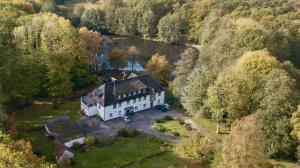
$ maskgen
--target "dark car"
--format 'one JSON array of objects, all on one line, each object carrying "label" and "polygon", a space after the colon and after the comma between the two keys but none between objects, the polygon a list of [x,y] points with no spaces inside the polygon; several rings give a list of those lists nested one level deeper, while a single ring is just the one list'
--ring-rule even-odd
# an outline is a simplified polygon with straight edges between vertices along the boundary
[{"label": "dark car", "polygon": [[169,110],[168,108],[167,108],[163,105],[159,105],[155,106],[155,107],[162,112],[165,112]]}]

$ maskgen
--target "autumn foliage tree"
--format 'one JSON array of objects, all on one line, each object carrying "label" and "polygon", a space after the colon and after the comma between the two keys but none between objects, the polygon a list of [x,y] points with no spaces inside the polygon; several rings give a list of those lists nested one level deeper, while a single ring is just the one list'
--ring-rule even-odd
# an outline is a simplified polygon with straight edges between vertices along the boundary
[{"label": "autumn foliage tree", "polygon": [[247,168],[252,168],[254,167],[261,168],[270,166],[267,159],[265,140],[264,134],[261,129],[261,125],[257,122],[254,116],[249,116],[242,119],[235,125],[231,131],[229,136],[225,138],[222,147],[222,160],[219,166],[221,168],[236,168],[240,167]]},{"label": "autumn foliage tree", "polygon": [[148,62],[146,66],[146,71],[150,74],[157,80],[161,83],[165,83],[166,82],[169,71],[169,64],[167,60],[165,55],[160,55],[156,53],[156,54],[152,56],[150,60]]},{"label": "autumn foliage tree", "polygon": [[114,48],[110,51],[109,55],[109,59],[111,66],[115,69],[121,68],[127,65],[128,63],[128,57],[125,51],[119,48]]},{"label": "autumn foliage tree", "polygon": [[15,167],[30,168],[34,167],[47,168],[53,168],[56,166],[51,164],[45,162],[42,158],[40,158],[33,154],[32,149],[30,142],[29,142],[22,140],[16,141],[12,140],[9,136],[4,134],[0,134],[0,167],[6,168],[11,167],[11,168]]},{"label": "autumn foliage tree", "polygon": [[300,144],[299,146],[300,142],[300,105],[299,105],[297,110],[293,113],[291,120],[292,128],[293,126],[293,132],[292,130],[291,134],[297,141],[298,142],[297,153],[296,152],[298,160],[300,160]]}]

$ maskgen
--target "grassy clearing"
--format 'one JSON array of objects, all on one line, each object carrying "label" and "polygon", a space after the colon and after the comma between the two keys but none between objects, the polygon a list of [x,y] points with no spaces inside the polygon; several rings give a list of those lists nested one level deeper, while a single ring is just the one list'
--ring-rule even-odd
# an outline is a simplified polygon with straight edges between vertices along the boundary
[{"label": "grassy clearing", "polygon": [[76,163],[74,167],[86,167],[93,168],[102,167],[104,168],[119,167],[123,165],[142,158],[152,154],[156,152],[160,151],[160,144],[156,142],[151,138],[146,136],[141,135],[134,138],[122,138],[113,144],[107,147],[95,147],[88,152],[80,153],[75,153],[75,163]]},{"label": "grassy clearing", "polygon": [[200,164],[190,160],[178,157],[177,155],[171,152],[167,152],[162,155],[154,157],[150,159],[148,159],[141,163],[137,165],[130,167],[133,168],[169,168],[167,167],[174,168],[208,168],[209,166]]},{"label": "grassy clearing", "polygon": [[54,161],[53,153],[54,147],[54,143],[45,137],[45,132],[43,126],[43,121],[55,118],[59,116],[66,115],[75,120],[80,118],[80,116],[77,112],[80,108],[80,104],[77,98],[76,100],[66,102],[57,109],[53,109],[52,104],[45,102],[40,101],[35,103],[29,108],[23,111],[16,111],[16,120],[17,134],[18,138],[22,138],[28,140],[32,143],[33,150],[38,150],[45,156],[47,161]]},{"label": "grassy clearing", "polygon": [[216,130],[217,124],[208,119],[204,118],[193,118],[192,120],[201,127],[205,130],[214,138],[218,140],[222,140],[224,137],[230,133],[230,128],[228,127],[226,127],[222,125],[221,124],[219,129],[220,131],[219,135],[217,132],[216,134]]},{"label": "grassy clearing", "polygon": [[[122,138],[113,144],[109,146],[105,147],[93,147],[90,151],[82,153],[75,153],[75,162],[74,167],[77,168],[83,167],[94,168],[99,168],[97,167],[106,168],[120,167],[123,165],[139,160],[156,153],[162,151],[162,146],[165,142],[149,136],[141,135],[133,138]],[[183,159],[176,155],[172,152],[167,152],[160,155],[149,158],[137,164],[128,167],[136,168],[155,168],[172,166],[180,168],[184,167],[193,168],[199,167],[200,165],[191,161]]]}]

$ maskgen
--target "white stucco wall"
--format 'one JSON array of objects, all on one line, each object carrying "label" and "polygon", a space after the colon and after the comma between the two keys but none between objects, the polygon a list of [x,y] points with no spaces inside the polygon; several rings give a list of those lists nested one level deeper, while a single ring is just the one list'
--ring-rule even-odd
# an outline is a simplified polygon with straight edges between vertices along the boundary
[{"label": "white stucco wall", "polygon": [[97,114],[97,106],[87,107],[81,100],[81,111],[83,112],[88,116],[93,116]]},{"label": "white stucco wall", "polygon": [[[134,112],[136,112],[150,108],[150,97],[149,95],[146,96],[146,100],[144,100],[144,97],[141,97],[141,101],[137,98],[134,104],[134,100],[132,98],[129,102],[129,104],[127,104],[127,101],[121,103],[121,105],[120,107],[118,103],[116,107],[114,110],[113,105],[112,105],[105,107],[104,112],[104,119],[102,116],[102,119],[106,121],[107,120],[113,119],[119,117],[124,116],[126,111],[125,112],[125,108],[132,106],[135,108]],[[144,104],[146,105],[144,109]],[[112,114],[112,116],[109,115]],[[136,109],[137,106],[137,111]]]},{"label": "white stucco wall", "polygon": [[155,100],[153,102],[154,107],[155,106],[160,104],[164,104],[165,98],[165,91],[162,91],[160,95],[160,97],[158,93],[155,94]]},{"label": "white stucco wall", "polygon": [[85,142],[85,137],[80,137],[82,138],[79,138],[69,141],[63,144],[65,145],[65,146],[69,148],[73,147],[73,145],[76,141],[77,142],[80,144],[84,144]]},{"label": "white stucco wall", "polygon": [[[92,116],[97,115],[101,117],[104,121],[112,119],[126,115],[125,114],[125,108],[132,106],[134,107],[134,112],[138,112],[146,109],[151,108],[150,95],[147,95],[145,101],[143,96],[142,98],[141,96],[141,101],[137,98],[134,104],[134,100],[132,98],[129,102],[129,104],[127,104],[127,101],[122,102],[120,107],[118,103],[116,106],[116,108],[113,108],[113,105],[108,106],[104,107],[97,103],[97,105],[89,108],[82,102],[81,103],[81,110],[88,116]],[[155,99],[153,102],[153,107],[160,104],[163,104],[165,100],[165,91],[162,91],[160,95],[157,93],[156,92]],[[146,105],[145,107],[143,106]],[[137,110],[136,108],[137,106]]]}]

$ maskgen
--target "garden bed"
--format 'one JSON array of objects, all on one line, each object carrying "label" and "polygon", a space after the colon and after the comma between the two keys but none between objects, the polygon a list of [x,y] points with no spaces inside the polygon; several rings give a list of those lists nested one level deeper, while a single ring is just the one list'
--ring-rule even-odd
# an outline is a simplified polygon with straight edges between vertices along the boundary
[{"label": "garden bed", "polygon": [[154,128],[159,131],[168,135],[174,136],[189,137],[196,132],[196,131],[192,129],[191,125],[179,119],[174,119],[171,117],[167,116],[163,119],[157,120],[156,121],[154,125]]}]

